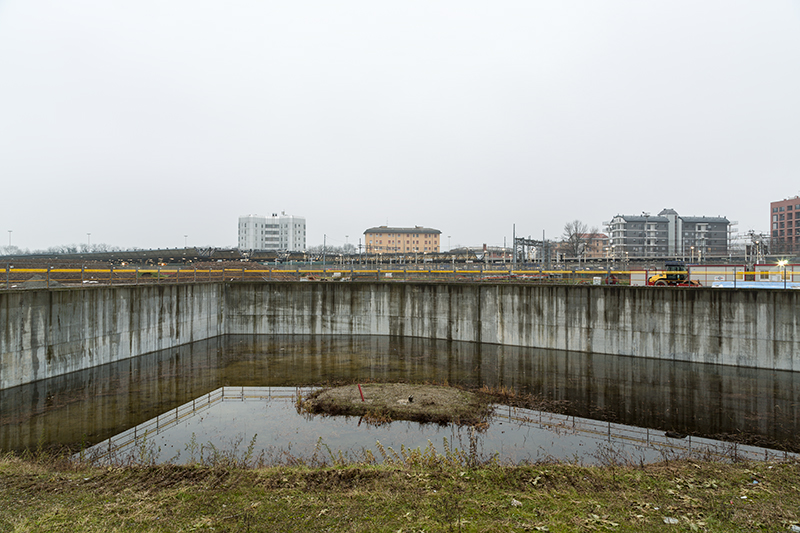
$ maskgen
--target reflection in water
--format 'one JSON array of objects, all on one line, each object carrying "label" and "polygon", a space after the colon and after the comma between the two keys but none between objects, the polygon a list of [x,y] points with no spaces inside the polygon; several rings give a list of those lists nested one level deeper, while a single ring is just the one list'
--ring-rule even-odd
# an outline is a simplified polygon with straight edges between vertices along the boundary
[{"label": "reflection in water", "polygon": [[0,450],[14,450],[61,444],[75,448],[96,443],[222,386],[302,386],[357,380],[450,383],[470,386],[511,387],[516,391],[541,395],[551,400],[566,401],[569,414],[581,417],[609,419],[624,424],[703,435],[752,434],[764,442],[788,443],[796,450],[800,401],[800,373],[773,371],[493,345],[379,336],[223,336],[15,388],[0,391]]}]

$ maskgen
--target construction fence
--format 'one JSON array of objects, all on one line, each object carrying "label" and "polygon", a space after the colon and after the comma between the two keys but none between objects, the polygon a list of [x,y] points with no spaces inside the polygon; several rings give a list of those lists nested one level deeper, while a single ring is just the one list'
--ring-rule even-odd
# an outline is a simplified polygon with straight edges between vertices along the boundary
[{"label": "construction fence", "polygon": [[[394,282],[416,281],[437,282],[512,282],[519,283],[617,285],[647,285],[648,278],[665,271],[658,269],[623,270],[541,270],[482,267],[450,268],[352,268],[330,267],[299,268],[235,267],[206,268],[181,266],[175,267],[98,267],[65,268],[59,267],[18,268],[8,265],[0,270],[0,289],[29,289],[103,285],[130,285],[174,283],[221,282],[317,281],[345,282],[349,281]],[[690,278],[705,286],[710,286],[717,281],[771,281],[782,280],[800,282],[800,265],[757,265],[750,271],[743,265],[703,265],[689,267]]]}]

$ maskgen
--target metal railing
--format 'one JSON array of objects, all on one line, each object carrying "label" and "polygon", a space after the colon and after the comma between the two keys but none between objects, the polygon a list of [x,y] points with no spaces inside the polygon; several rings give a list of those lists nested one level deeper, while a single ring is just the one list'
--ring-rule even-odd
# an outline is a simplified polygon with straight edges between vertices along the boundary
[{"label": "metal railing", "polygon": [[265,387],[232,387],[228,386],[216,389],[202,396],[157,416],[143,423],[139,424],[77,454],[76,457],[87,458],[93,462],[104,463],[127,455],[141,443],[175,426],[181,422],[202,412],[223,401],[267,400],[272,399],[293,399],[310,392],[315,389],[308,387],[279,388]]},{"label": "metal railing", "polygon": [[546,429],[560,433],[567,433],[585,436],[597,440],[604,440],[613,445],[630,445],[640,448],[645,448],[676,456],[684,456],[695,454],[718,460],[778,460],[799,459],[800,455],[788,452],[692,436],[668,436],[665,431],[600,421],[572,416],[505,406],[500,406],[493,416],[515,424]]},{"label": "metal railing", "polygon": [[[493,418],[520,426],[544,429],[560,434],[570,434],[607,442],[610,446],[633,446],[639,449],[647,449],[674,457],[682,457],[694,455],[717,460],[739,461],[744,460],[798,460],[800,454],[691,436],[669,436],[664,431],[547,412],[500,405],[496,405]],[[149,439],[175,426],[182,421],[203,412],[224,401],[242,401],[280,399],[293,401],[314,391],[314,387],[227,387],[220,388],[127,430],[80,453],[75,456],[100,464],[129,459],[134,451],[147,443]]]}]

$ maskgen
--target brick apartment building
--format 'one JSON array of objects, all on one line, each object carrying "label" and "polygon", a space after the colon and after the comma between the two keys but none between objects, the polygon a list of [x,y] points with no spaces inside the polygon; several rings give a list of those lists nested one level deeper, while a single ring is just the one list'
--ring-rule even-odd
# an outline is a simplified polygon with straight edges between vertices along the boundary
[{"label": "brick apartment building", "polygon": [[770,221],[771,249],[772,253],[792,252],[800,249],[800,195],[795,197],[773,202],[770,203]]}]

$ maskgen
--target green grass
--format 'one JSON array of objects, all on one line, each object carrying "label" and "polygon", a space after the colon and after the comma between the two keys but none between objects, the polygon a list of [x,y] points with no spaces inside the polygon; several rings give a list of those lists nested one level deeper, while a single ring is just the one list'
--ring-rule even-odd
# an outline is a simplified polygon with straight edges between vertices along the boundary
[{"label": "green grass", "polygon": [[[205,465],[93,467],[44,456],[23,459],[11,456],[0,458],[0,531],[221,531],[238,532],[277,531],[385,531],[389,532],[490,531],[788,531],[791,525],[800,523],[800,464],[793,462],[769,463],[722,463],[681,460],[650,465],[589,467],[569,464],[506,466],[490,462],[469,468],[461,454],[437,455],[425,450],[406,450],[394,455],[387,453],[383,464],[343,464],[312,467],[305,465],[258,468],[224,468]],[[677,520],[675,525],[665,524],[665,517]]]}]

